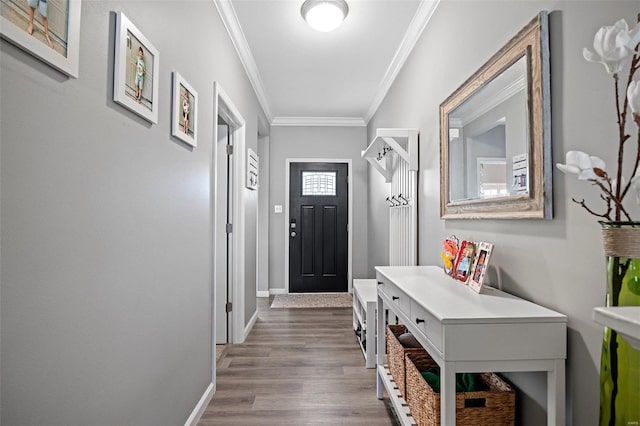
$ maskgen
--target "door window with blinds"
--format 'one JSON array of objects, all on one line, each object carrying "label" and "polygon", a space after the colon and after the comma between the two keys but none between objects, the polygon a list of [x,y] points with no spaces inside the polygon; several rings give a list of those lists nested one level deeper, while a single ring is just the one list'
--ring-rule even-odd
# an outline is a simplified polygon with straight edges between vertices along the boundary
[{"label": "door window with blinds", "polygon": [[336,172],[334,171],[330,172],[320,171],[302,171],[302,196],[336,196]]}]

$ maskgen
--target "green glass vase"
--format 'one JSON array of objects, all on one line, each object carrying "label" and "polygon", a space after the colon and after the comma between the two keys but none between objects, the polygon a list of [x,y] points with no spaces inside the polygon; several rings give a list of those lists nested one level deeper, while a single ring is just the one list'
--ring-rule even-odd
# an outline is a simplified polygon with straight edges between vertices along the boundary
[{"label": "green glass vase", "polygon": [[[602,346],[600,377],[600,411],[599,422],[600,426],[623,426],[640,425],[640,352],[632,347],[626,340],[613,330],[605,328]],[[602,234],[607,266],[607,282],[606,307],[623,306],[640,306],[640,222],[600,222],[602,226]]]}]

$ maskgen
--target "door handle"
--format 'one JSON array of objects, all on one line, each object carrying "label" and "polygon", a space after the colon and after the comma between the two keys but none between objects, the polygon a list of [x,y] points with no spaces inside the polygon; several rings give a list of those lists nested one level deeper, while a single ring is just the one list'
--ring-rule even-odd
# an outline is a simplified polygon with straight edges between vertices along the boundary
[{"label": "door handle", "polygon": [[290,235],[292,238],[296,236],[297,235],[295,231],[292,231],[290,234]]}]

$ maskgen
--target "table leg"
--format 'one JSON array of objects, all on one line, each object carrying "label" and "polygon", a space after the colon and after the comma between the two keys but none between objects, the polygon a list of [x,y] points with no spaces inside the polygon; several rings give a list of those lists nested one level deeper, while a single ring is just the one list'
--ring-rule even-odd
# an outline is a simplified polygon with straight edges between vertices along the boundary
[{"label": "table leg", "polygon": [[444,362],[441,368],[441,425],[456,425],[456,414],[455,410],[456,402],[456,382],[455,378],[456,374],[455,363],[451,362]]},{"label": "table leg", "polygon": [[[386,349],[385,344],[386,342],[385,333],[384,310],[382,297],[377,296],[376,323],[377,336],[376,343],[376,362],[377,366],[384,365],[385,361]],[[382,381],[381,372],[377,369],[377,399],[383,399],[383,389],[384,385]]]},{"label": "table leg", "polygon": [[365,359],[366,357],[366,368],[374,368],[376,363],[375,356],[377,343],[376,340],[376,327],[372,323],[375,318],[375,303],[367,302],[366,305],[367,325],[366,328],[366,341],[367,343]]},{"label": "table leg", "polygon": [[548,419],[547,424],[550,426],[564,426],[566,421],[565,404],[565,359],[559,359],[554,361],[554,369],[547,372],[547,414]]}]

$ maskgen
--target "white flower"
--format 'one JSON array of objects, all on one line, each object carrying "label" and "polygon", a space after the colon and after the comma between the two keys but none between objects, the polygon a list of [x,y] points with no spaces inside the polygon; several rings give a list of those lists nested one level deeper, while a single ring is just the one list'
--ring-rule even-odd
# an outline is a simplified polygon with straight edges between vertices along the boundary
[{"label": "white flower", "polygon": [[640,30],[637,26],[630,32],[627,23],[623,18],[611,26],[604,26],[599,29],[594,38],[594,52],[584,47],[583,54],[587,61],[601,63],[605,66],[609,74],[616,74],[621,71],[622,67],[629,56],[630,56],[638,42],[636,39],[640,37]]},{"label": "white flower", "polygon": [[635,51],[637,46],[640,41],[640,23],[636,24],[635,28],[629,31],[628,36],[629,34],[629,39],[627,43],[627,47],[633,51]]},{"label": "white flower", "polygon": [[640,112],[640,84],[636,81],[632,81],[629,85],[627,92],[627,97],[629,106],[633,113],[637,113]]},{"label": "white flower", "polygon": [[597,180],[605,176],[605,169],[606,169],[604,161],[598,157],[592,156],[580,151],[568,151],[566,154],[566,164],[558,163],[556,165],[560,170],[566,173],[577,174],[579,180]]}]

